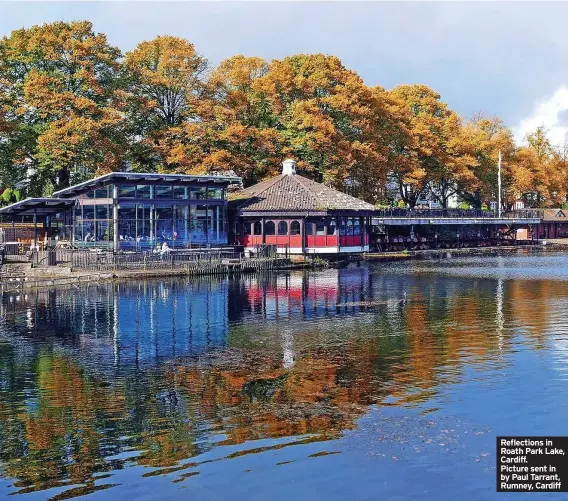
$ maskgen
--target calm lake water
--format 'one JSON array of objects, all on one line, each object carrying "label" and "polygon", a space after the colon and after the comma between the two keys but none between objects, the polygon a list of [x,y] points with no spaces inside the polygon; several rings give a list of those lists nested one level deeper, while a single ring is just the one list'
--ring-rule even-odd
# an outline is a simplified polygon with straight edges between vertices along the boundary
[{"label": "calm lake water", "polygon": [[[0,308],[0,499],[12,494],[21,500],[62,499],[210,500],[521,499],[527,496],[495,493],[495,436],[500,435],[568,435],[568,254],[528,250],[515,253],[391,263],[352,264],[345,268],[223,279],[140,281],[44,291],[3,293]],[[538,494],[538,499],[559,499],[555,494]]]}]

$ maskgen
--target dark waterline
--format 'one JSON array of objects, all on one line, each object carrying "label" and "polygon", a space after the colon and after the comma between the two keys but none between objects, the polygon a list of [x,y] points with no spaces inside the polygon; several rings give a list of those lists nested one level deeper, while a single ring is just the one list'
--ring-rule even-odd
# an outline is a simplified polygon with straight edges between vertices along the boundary
[{"label": "dark waterline", "polygon": [[[17,493],[16,499],[141,499],[150,500],[429,499],[433,500],[522,498],[495,492],[495,435],[566,435],[568,371],[568,254],[528,250],[512,253],[393,263],[362,264],[316,272],[294,272],[225,279],[144,281],[2,295],[0,311],[0,498]],[[558,499],[558,495],[538,494],[538,499]]]}]

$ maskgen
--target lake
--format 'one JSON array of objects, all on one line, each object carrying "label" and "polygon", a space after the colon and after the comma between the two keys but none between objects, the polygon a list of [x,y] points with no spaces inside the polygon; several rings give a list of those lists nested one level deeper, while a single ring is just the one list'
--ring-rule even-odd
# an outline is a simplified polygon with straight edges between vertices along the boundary
[{"label": "lake", "polygon": [[[568,413],[568,254],[530,249],[515,252],[386,263],[353,263],[339,269],[219,278],[118,282],[49,290],[3,292],[0,308],[0,499],[12,494],[23,500],[97,499],[176,500],[386,500],[525,499],[522,495],[495,493],[495,437],[499,435],[566,435]],[[538,499],[559,499],[557,494],[539,494]]]}]

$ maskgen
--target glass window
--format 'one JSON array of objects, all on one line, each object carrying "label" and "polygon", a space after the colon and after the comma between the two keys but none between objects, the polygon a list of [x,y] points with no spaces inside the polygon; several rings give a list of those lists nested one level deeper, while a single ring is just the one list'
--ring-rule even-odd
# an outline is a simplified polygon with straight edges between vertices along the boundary
[{"label": "glass window", "polygon": [[353,218],[348,218],[347,221],[347,227],[346,234],[349,235],[353,235]]},{"label": "glass window", "polygon": [[316,235],[325,235],[325,223],[323,220],[316,222]]},{"label": "glass window", "polygon": [[109,188],[107,185],[107,187],[96,189],[94,192],[94,197],[97,198],[108,198],[109,196]]},{"label": "glass window", "polygon": [[340,219],[340,233],[341,235],[345,235],[347,234],[346,223],[346,218],[342,217]]},{"label": "glass window", "polygon": [[129,207],[127,206],[125,207],[121,206],[118,210],[118,214],[119,220],[132,220],[136,219],[136,208],[133,206]]},{"label": "glass window", "polygon": [[313,223],[309,222],[308,222],[306,223],[305,224],[305,231],[306,235],[313,235],[315,230],[315,226]]},{"label": "glass window", "polygon": [[361,231],[360,218],[355,218],[354,221],[354,235],[360,235],[361,233]]},{"label": "glass window", "polygon": [[206,197],[207,192],[207,188],[205,187],[191,187],[190,190],[190,198],[193,199],[199,199],[197,200],[205,199]]},{"label": "glass window", "polygon": [[209,188],[208,191],[208,198],[213,199],[222,199],[223,197],[223,190],[220,188]]},{"label": "glass window", "polygon": [[136,196],[136,186],[134,185],[117,185],[118,197],[129,198],[135,198]]},{"label": "glass window", "polygon": [[193,213],[192,216],[192,241],[194,242],[203,243],[207,241],[207,206],[203,205],[195,206],[195,219],[193,219]]},{"label": "glass window", "polygon": [[262,222],[260,221],[255,221],[254,224],[254,235],[262,235]]},{"label": "glass window", "polygon": [[328,235],[335,235],[336,229],[336,223],[335,219],[331,219],[328,224]]},{"label": "glass window", "polygon": [[186,197],[186,188],[184,187],[174,187],[173,190],[173,198],[176,199],[185,199]]},{"label": "glass window", "polygon": [[83,216],[82,214],[83,219],[91,219],[91,220],[95,218],[95,206],[89,205],[83,205]]},{"label": "glass window", "polygon": [[281,236],[289,234],[288,233],[288,225],[286,221],[280,221],[278,224],[278,235],[282,235]]},{"label": "glass window", "polygon": [[97,204],[95,213],[96,215],[96,219],[109,219],[109,206],[107,205],[98,205]]},{"label": "glass window", "polygon": [[267,221],[265,225],[265,235],[275,235],[275,223],[272,221]]},{"label": "glass window", "polygon": [[242,223],[242,235],[250,235],[251,233],[251,226],[250,222],[246,221]]},{"label": "glass window", "polygon": [[136,194],[137,198],[146,199],[150,199],[151,197],[151,187],[147,185],[138,185],[137,187]]},{"label": "glass window", "polygon": [[173,197],[173,191],[171,186],[155,186],[154,189],[154,198],[159,198],[172,199]]},{"label": "glass window", "polygon": [[290,234],[293,235],[300,235],[300,223],[297,221],[292,221],[290,225]]}]

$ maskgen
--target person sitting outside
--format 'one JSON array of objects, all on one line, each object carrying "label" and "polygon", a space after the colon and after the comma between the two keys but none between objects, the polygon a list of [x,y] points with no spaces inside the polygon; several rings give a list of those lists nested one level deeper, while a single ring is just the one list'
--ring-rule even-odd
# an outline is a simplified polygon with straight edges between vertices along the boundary
[{"label": "person sitting outside", "polygon": [[163,260],[164,256],[169,255],[170,250],[171,250],[167,243],[167,242],[164,241],[162,245],[160,255]]}]

